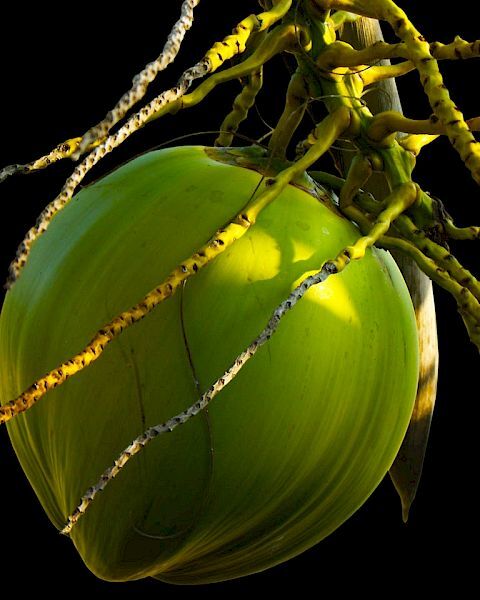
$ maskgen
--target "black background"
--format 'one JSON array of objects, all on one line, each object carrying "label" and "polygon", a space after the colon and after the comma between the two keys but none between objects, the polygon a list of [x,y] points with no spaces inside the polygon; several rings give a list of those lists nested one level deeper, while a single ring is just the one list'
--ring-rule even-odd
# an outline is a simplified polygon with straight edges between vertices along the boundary
[{"label": "black background", "polygon": [[[424,475],[408,525],[402,524],[399,504],[388,477],[368,501],[346,524],[316,547],[293,560],[261,574],[222,584],[189,588],[172,586],[151,580],[117,584],[97,580],[82,563],[69,540],[60,536],[48,521],[22,473],[11,450],[5,431],[1,430],[0,561],[2,576],[15,582],[16,591],[96,593],[119,594],[153,593],[166,595],[208,593],[233,593],[268,588],[271,593],[294,590],[303,596],[312,585],[314,594],[353,592],[392,594],[399,591],[441,590],[446,583],[454,584],[458,593],[475,581],[474,551],[467,546],[478,536],[477,467],[478,388],[474,370],[479,368],[478,353],[469,342],[453,300],[439,289],[435,290],[439,319],[440,361],[439,391]],[[108,3],[100,13],[98,4],[88,3],[47,11],[43,4],[28,9],[19,3],[4,11],[0,39],[2,90],[0,95],[2,127],[1,165],[32,160],[66,138],[78,135],[100,119],[130,85],[132,76],[157,55],[182,2],[170,0],[153,7],[142,1],[119,12],[118,3]],[[67,160],[46,172],[5,182],[0,189],[2,219],[0,257],[4,275],[20,239],[46,203],[54,197],[73,167]],[[479,193],[456,154],[442,139],[423,152],[416,171],[417,180],[426,189],[441,197],[460,225],[480,224]],[[94,178],[138,153],[179,135],[218,128],[238,86],[236,82],[214,92],[207,102],[188,113],[162,119],[128,141],[94,171]],[[225,2],[202,0],[195,24],[176,63],[152,87],[152,95],[174,82],[182,70],[201,57],[214,40],[221,39],[244,15],[257,10],[255,0]],[[480,38],[479,10],[471,0],[457,13],[454,6],[444,13],[435,0],[409,1],[399,2],[428,39],[448,42],[457,34],[470,40]],[[480,60],[441,65],[453,97],[468,117],[480,115],[480,104],[475,83],[480,75]],[[281,110],[283,90],[287,80],[282,62],[276,60],[266,75],[266,87],[276,86],[276,92],[263,92],[258,102],[265,120],[273,122]],[[414,72],[399,84],[406,115],[423,119],[431,113],[419,85]],[[479,243],[465,242],[454,250],[478,274]],[[243,129],[247,134],[266,130],[255,117],[252,125]],[[214,136],[203,136],[182,142],[212,144]]]}]

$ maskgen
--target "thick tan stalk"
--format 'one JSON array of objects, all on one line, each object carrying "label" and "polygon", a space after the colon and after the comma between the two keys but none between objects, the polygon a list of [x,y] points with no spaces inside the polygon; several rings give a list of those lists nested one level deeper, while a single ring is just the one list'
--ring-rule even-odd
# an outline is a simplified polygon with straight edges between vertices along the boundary
[{"label": "thick tan stalk", "polygon": [[[416,400],[410,424],[403,443],[390,470],[390,475],[401,500],[403,520],[407,520],[409,511],[415,497],[421,476],[436,395],[438,371],[438,346],[435,308],[432,285],[430,280],[408,256],[392,251],[409,289],[415,311],[419,337],[420,363],[419,381]],[[362,18],[346,26],[343,37],[356,48],[366,47],[383,38],[378,20]],[[379,92],[370,94],[365,97],[373,114],[386,110],[402,111],[400,100],[394,79],[378,82]],[[387,192],[385,180],[371,178],[368,188],[379,199],[383,198]],[[381,63],[388,64],[389,60]]]}]

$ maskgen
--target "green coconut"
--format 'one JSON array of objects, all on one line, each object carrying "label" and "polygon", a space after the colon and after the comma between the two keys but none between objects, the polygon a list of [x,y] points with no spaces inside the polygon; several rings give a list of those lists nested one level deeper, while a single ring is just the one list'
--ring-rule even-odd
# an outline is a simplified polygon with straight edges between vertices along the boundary
[{"label": "green coconut", "polygon": [[[418,371],[418,342],[412,304],[403,278],[389,253],[373,248],[364,258],[310,290],[280,324],[278,330],[204,412],[167,435],[159,437],[134,458],[94,501],[70,535],[84,562],[100,578],[116,581],[153,576],[168,582],[193,584],[225,580],[260,571],[301,553],[331,533],[365,502],[390,467],[405,434],[415,399]],[[7,425],[18,459],[52,523],[61,530],[82,496],[127,445],[148,427],[162,422],[192,405],[264,328],[273,311],[301,280],[358,238],[358,229],[336,211],[334,204],[291,184],[260,216],[247,233],[188,281],[178,292],[108,345],[100,358]],[[35,243],[20,278],[6,296],[0,320],[0,396],[3,404],[14,398],[38,378],[82,349],[105,323],[137,302],[242,209],[261,180],[262,161],[252,169],[219,161],[204,147],[185,147],[151,152],[135,159],[80,192],[55,218],[47,232]]]}]

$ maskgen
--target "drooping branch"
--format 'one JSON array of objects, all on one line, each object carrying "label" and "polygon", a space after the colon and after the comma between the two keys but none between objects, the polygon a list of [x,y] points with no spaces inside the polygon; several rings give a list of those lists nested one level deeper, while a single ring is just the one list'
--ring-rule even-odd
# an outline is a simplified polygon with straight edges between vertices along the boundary
[{"label": "drooping branch", "polygon": [[183,96],[194,80],[203,76],[210,70],[210,61],[204,60],[184,73],[176,87],[161,94],[129,119],[117,132],[111,135],[88,155],[75,169],[64,185],[59,195],[42,211],[36,223],[27,233],[17,251],[16,256],[9,268],[8,289],[15,282],[27,260],[31,248],[36,239],[45,233],[56,214],[70,202],[76,189],[88,173],[97,163],[150,121],[171,112],[175,112],[182,108],[194,106],[203,100],[217,85],[236,78],[248,75],[256,71],[267,61],[290,46],[298,43],[298,32],[294,25],[279,26],[270,32],[254,54],[242,63],[213,75],[187,97]]},{"label": "drooping branch", "polygon": [[161,53],[156,60],[151,62],[138,74],[133,78],[133,87],[123,95],[114,107],[107,114],[104,119],[86,132],[73,156],[77,160],[92,144],[106,136],[112,127],[122,119],[130,109],[144,97],[149,85],[157,77],[158,73],[166,69],[176,58],[185,35],[192,25],[194,8],[199,4],[200,0],[183,0],[180,17],[173,27]]}]

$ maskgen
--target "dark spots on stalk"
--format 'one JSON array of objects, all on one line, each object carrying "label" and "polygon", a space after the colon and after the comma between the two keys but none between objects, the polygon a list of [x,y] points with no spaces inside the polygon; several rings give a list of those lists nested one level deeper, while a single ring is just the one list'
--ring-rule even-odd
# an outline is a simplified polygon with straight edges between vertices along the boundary
[{"label": "dark spots on stalk", "polygon": [[452,125],[462,122],[458,119],[454,119],[450,121],[449,120],[448,125]]},{"label": "dark spots on stalk", "polygon": [[269,178],[265,180],[265,186],[268,187],[274,185],[276,181],[275,178]]},{"label": "dark spots on stalk", "polygon": [[198,267],[197,263],[193,263],[193,267],[192,267],[194,272],[197,272],[199,267]]},{"label": "dark spots on stalk", "polygon": [[187,273],[188,271],[188,269],[186,265],[182,264],[180,268],[183,273]]},{"label": "dark spots on stalk", "polygon": [[431,122],[435,124],[436,123],[440,120],[439,119],[436,115],[431,115],[429,119]]},{"label": "dark spots on stalk", "polygon": [[426,63],[427,63],[432,60],[433,60],[432,57],[425,57],[421,59],[421,62],[425,64]]},{"label": "dark spots on stalk", "polygon": [[334,274],[338,272],[337,266],[333,263],[327,263],[325,266],[325,270],[330,274]]},{"label": "dark spots on stalk", "polygon": [[430,79],[430,76],[426,75],[422,82],[422,84],[425,88],[428,83]]},{"label": "dark spots on stalk", "polygon": [[218,245],[222,246],[226,243],[220,238],[217,238],[215,241]]},{"label": "dark spots on stalk", "polygon": [[426,40],[424,36],[423,35],[419,35],[417,39],[422,42],[425,42]]},{"label": "dark spots on stalk", "polygon": [[222,55],[218,52],[217,51],[217,56],[222,63],[223,61],[224,60]]}]

